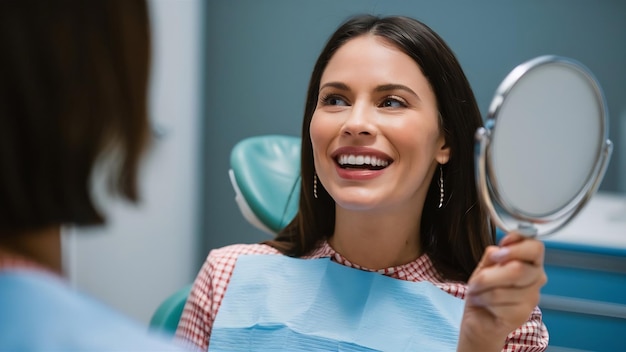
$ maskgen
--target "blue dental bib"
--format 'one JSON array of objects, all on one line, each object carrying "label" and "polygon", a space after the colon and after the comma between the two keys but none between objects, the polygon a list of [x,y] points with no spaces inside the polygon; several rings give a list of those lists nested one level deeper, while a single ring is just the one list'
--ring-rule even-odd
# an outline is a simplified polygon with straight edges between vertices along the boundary
[{"label": "blue dental bib", "polygon": [[411,282],[396,279],[379,274],[347,267],[334,262],[328,258],[314,259],[299,259],[278,255],[243,255],[238,258],[229,284],[214,323],[209,344],[209,351],[455,351],[465,302],[445,292],[428,282]]}]

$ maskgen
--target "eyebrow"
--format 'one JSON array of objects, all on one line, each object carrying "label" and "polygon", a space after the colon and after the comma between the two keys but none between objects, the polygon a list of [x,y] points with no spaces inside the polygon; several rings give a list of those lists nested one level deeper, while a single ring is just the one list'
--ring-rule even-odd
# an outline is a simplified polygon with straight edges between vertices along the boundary
[{"label": "eyebrow", "polygon": [[417,98],[419,99],[419,95],[407,86],[399,84],[385,84],[387,85],[382,85],[375,88],[376,93],[377,92],[383,92],[397,90],[402,90],[407,92],[413,95]]},{"label": "eyebrow", "polygon": [[[420,99],[419,95],[414,91],[408,87],[404,85],[400,84],[387,84],[378,86],[373,90],[376,92],[386,92],[396,90],[402,90],[407,92],[413,95],[417,98]],[[350,89],[346,84],[339,82],[329,82],[322,85],[319,90],[329,87],[335,88],[340,90],[349,91]]]},{"label": "eyebrow", "polygon": [[349,89],[349,88],[346,84],[339,82],[330,82],[323,84],[319,89],[320,91],[325,88],[328,87],[336,88],[336,89],[348,91]]}]

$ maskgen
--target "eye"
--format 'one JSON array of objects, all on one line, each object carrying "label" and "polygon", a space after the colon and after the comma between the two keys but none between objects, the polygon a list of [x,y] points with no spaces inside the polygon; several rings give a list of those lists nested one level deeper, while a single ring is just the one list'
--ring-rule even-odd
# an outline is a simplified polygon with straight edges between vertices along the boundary
[{"label": "eye", "polygon": [[379,106],[383,108],[397,108],[406,107],[407,105],[402,99],[394,97],[388,97],[383,100]]},{"label": "eye", "polygon": [[348,104],[346,100],[340,96],[336,95],[328,95],[326,96],[322,96],[320,100],[320,101],[322,105],[335,106],[348,106]]}]

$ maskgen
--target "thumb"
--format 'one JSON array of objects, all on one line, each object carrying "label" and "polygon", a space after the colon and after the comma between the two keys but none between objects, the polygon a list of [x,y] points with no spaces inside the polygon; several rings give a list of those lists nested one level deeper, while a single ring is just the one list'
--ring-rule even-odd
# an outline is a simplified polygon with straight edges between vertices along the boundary
[{"label": "thumb", "polygon": [[486,248],[481,259],[476,268],[474,272],[476,272],[484,268],[489,267],[493,265],[498,262],[494,259],[494,253],[495,253],[500,250],[500,247],[493,245],[491,245]]},{"label": "thumb", "polygon": [[521,234],[514,231],[510,232],[505,236],[501,239],[499,245],[504,247],[521,241],[528,238]]},{"label": "thumb", "polygon": [[491,245],[486,248],[480,261],[473,272],[468,281],[468,285],[466,293],[466,298],[473,295],[478,294],[482,286],[481,282],[484,281],[480,278],[484,276],[484,270],[492,266],[496,263],[492,258],[494,253],[495,253],[499,250],[498,246]]}]

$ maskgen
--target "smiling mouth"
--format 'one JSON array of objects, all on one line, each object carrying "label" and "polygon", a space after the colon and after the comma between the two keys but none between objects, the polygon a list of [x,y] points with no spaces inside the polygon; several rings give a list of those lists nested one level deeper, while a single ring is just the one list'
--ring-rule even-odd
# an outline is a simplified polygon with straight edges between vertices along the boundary
[{"label": "smiling mouth", "polygon": [[389,166],[393,161],[389,160],[382,159],[375,156],[367,155],[359,155],[345,154],[343,155],[339,155],[336,159],[337,164],[344,169],[354,169],[377,170],[381,170]]}]

